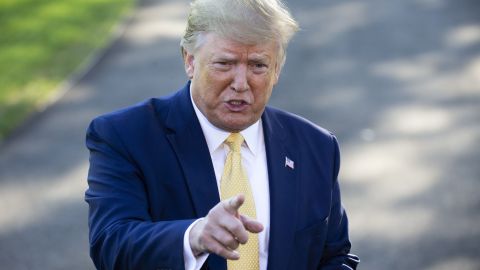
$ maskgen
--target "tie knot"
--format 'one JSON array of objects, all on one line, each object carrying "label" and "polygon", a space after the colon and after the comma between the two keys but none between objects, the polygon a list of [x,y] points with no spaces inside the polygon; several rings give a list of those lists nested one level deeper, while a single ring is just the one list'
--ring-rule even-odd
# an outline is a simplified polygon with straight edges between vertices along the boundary
[{"label": "tie knot", "polygon": [[240,152],[241,146],[244,140],[243,136],[239,133],[231,133],[224,142],[230,147],[231,151],[238,152]]}]

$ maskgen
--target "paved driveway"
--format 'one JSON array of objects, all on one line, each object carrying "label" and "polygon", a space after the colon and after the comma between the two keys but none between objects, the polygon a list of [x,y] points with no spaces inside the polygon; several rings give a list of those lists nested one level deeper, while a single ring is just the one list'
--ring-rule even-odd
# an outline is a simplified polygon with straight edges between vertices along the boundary
[{"label": "paved driveway", "polygon": [[[344,203],[350,214],[353,251],[362,258],[361,270],[405,269],[440,270],[447,269],[480,270],[480,122],[480,4],[476,0],[333,1],[313,0],[289,1],[291,10],[301,23],[302,31],[293,39],[280,82],[272,97],[271,104],[298,113],[335,132],[342,146],[342,169],[341,178]],[[88,256],[87,231],[87,206],[83,201],[89,156],[83,145],[85,128],[93,116],[152,97],[167,94],[183,85],[185,81],[178,45],[186,14],[187,1],[151,1],[142,1],[126,31],[94,69],[75,85],[61,100],[27,124],[0,148],[0,269],[94,269]]]}]

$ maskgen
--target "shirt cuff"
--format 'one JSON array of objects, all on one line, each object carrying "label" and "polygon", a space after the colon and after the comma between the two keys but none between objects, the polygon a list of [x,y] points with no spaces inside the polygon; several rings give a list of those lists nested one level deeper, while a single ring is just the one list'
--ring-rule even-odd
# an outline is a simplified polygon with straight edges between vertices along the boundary
[{"label": "shirt cuff", "polygon": [[183,240],[183,254],[184,258],[185,270],[199,270],[207,259],[209,254],[207,253],[202,254],[196,257],[194,255],[191,248],[189,238],[190,231],[193,226],[203,218],[200,218],[195,221],[189,226],[185,232]]}]

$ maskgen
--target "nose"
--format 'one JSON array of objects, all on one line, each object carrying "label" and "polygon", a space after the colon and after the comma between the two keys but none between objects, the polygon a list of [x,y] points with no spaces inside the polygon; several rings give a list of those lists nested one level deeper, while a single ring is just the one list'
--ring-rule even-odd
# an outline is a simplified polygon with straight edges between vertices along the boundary
[{"label": "nose", "polygon": [[234,77],[230,86],[233,91],[237,92],[243,92],[249,90],[248,80],[247,75],[248,70],[246,65],[239,65],[235,68],[235,72]]}]

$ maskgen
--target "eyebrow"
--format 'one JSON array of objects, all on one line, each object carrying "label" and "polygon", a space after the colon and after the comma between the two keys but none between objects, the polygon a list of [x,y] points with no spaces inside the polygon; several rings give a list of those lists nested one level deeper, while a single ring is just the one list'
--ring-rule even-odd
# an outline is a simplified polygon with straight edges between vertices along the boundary
[{"label": "eyebrow", "polygon": [[232,55],[219,55],[212,57],[212,59],[218,61],[218,60],[233,61],[237,60],[238,59],[234,56]]},{"label": "eyebrow", "polygon": [[249,57],[248,61],[257,62],[270,62],[271,59],[272,58],[265,54],[255,54],[250,57]]},{"label": "eyebrow", "polygon": [[[268,54],[262,53],[254,53],[256,54],[252,54],[248,57],[247,61],[252,62],[266,62],[264,61],[270,62],[271,58]],[[221,53],[223,54],[213,55],[211,59],[215,61],[237,61],[238,59],[237,55],[228,53]]]},{"label": "eyebrow", "polygon": [[236,57],[236,53],[230,52],[227,50],[222,50],[218,51],[211,52],[212,57],[223,58],[232,58]]}]

